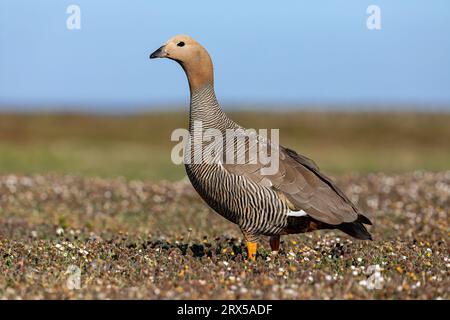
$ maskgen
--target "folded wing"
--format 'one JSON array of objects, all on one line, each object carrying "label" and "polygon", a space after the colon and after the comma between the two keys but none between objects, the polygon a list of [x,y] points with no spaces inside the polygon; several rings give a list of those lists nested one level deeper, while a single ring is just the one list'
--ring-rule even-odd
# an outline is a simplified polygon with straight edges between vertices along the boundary
[{"label": "folded wing", "polygon": [[[312,160],[299,154],[292,150],[281,146],[272,146],[279,152],[279,169],[276,173],[269,175],[263,175],[261,169],[269,166],[262,164],[259,160],[255,163],[235,164],[223,164],[224,168],[231,173],[242,176],[262,186],[271,188],[276,191],[280,199],[286,202],[290,209],[294,211],[303,210],[311,217],[319,221],[332,225],[337,225],[344,223],[352,222],[357,220],[363,223],[371,224],[367,218],[359,214],[358,210],[354,205],[336,185],[332,180],[323,174]],[[259,148],[257,146],[246,143],[246,155],[250,152],[255,152],[254,148]],[[258,143],[265,143],[265,147],[270,147],[270,140],[265,140]]]}]

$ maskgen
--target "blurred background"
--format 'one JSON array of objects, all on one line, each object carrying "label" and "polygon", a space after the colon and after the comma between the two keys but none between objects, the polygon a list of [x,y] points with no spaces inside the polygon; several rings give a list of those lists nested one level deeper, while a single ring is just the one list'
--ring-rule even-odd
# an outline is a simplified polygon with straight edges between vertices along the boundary
[{"label": "blurred background", "polygon": [[[422,169],[436,171],[450,169],[450,3],[445,0],[422,1],[416,0],[363,0],[271,3],[229,1],[220,4],[204,1],[159,3],[137,0],[128,3],[113,0],[41,1],[0,0],[0,174],[26,174],[63,173],[110,177],[123,176],[128,179],[177,180],[184,177],[184,169],[170,161],[170,134],[175,128],[187,127],[189,99],[188,84],[180,67],[171,60],[148,60],[148,55],[173,35],[184,33],[194,37],[209,50],[215,65],[216,93],[222,105],[235,121],[247,127],[258,128],[279,128],[281,143],[313,158],[323,170],[334,175],[349,172],[402,172]],[[371,4],[380,7],[381,30],[370,30],[366,24],[371,15],[365,11]],[[74,12],[67,8],[75,4],[80,11],[79,28],[68,28]]]}]

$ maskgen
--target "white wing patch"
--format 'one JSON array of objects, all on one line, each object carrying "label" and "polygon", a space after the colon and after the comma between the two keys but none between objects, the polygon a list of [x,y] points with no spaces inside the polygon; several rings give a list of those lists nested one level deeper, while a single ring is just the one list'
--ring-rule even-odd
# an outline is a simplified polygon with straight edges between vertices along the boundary
[{"label": "white wing patch", "polygon": [[309,215],[303,210],[295,211],[292,211],[292,210],[287,213],[288,216],[298,217],[305,216]]}]

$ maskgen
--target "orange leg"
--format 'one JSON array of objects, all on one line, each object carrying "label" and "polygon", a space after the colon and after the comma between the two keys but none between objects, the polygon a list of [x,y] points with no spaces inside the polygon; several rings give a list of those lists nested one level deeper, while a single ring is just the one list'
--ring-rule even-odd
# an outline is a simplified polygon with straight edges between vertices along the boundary
[{"label": "orange leg", "polygon": [[277,254],[279,250],[280,244],[280,236],[278,235],[276,236],[271,236],[269,242],[271,247],[272,253]]},{"label": "orange leg", "polygon": [[249,241],[247,242],[248,256],[249,260],[254,261],[255,261],[257,249],[257,242],[253,242]]}]

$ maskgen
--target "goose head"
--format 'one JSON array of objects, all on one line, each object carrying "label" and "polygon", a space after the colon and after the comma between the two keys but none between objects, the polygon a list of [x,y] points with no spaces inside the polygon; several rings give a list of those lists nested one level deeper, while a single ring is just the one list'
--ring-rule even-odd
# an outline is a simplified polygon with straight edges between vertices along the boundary
[{"label": "goose head", "polygon": [[178,62],[184,70],[187,76],[191,90],[191,92],[204,86],[209,84],[213,85],[213,67],[211,59],[206,49],[190,36],[186,35],[178,35],[169,39],[166,43],[156,50],[150,55],[150,59],[161,58],[167,58]]}]

